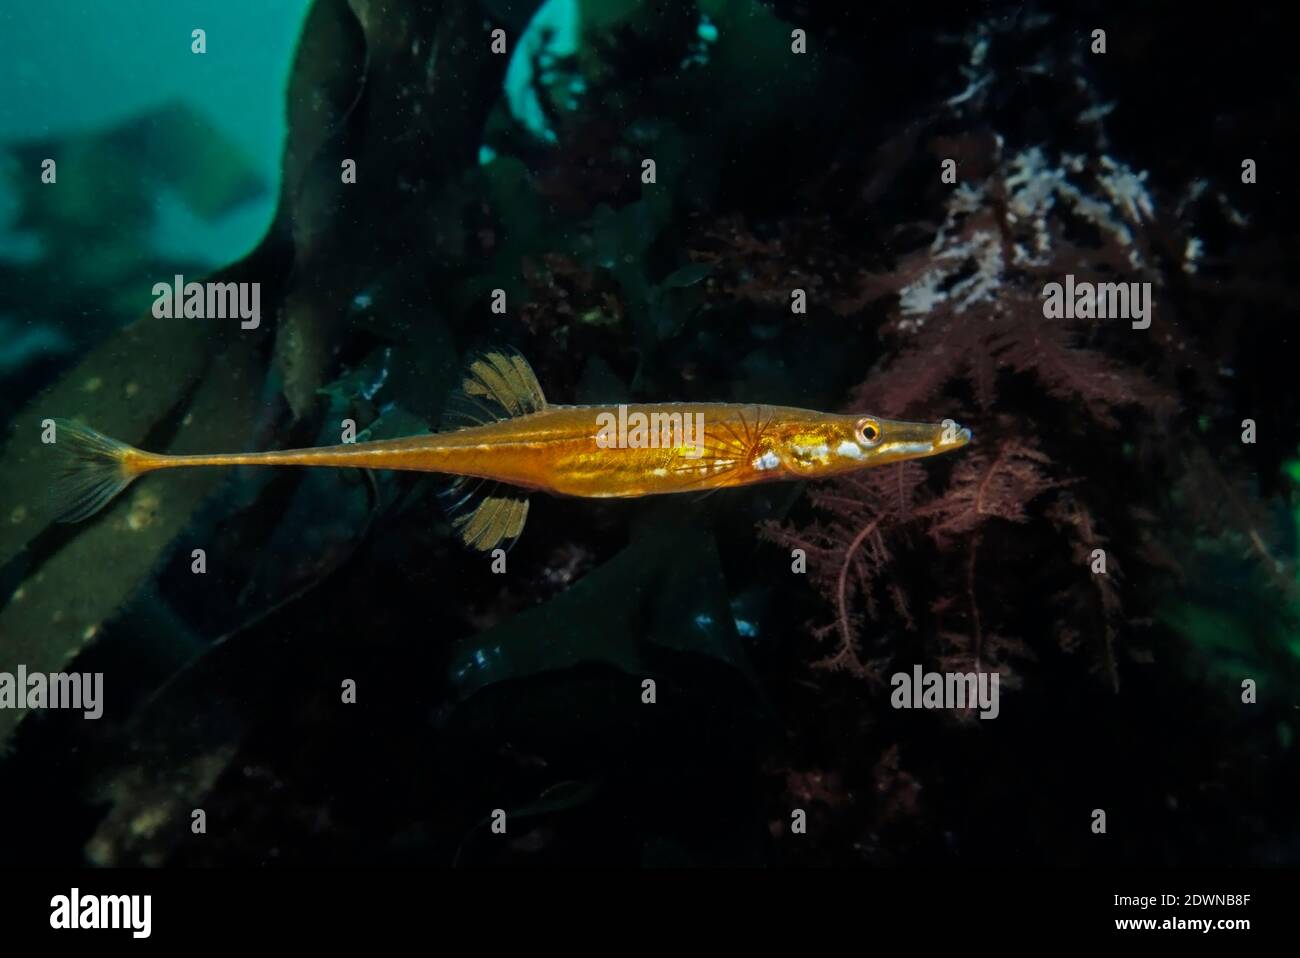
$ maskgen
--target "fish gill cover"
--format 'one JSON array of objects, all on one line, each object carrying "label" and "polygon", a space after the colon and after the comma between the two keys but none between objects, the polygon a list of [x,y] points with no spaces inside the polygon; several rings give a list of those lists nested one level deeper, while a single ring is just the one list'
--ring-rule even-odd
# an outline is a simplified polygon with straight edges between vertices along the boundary
[{"label": "fish gill cover", "polygon": [[[1300,413],[1289,333],[1297,318],[1297,220],[1277,195],[1291,149],[1275,128],[1297,95],[1262,65],[1288,58],[1274,11],[1244,10],[1228,25],[1105,3],[1074,12],[1006,2],[970,9],[730,0],[652,4],[618,0],[315,1],[303,25],[285,96],[288,131],[273,222],[256,250],[211,274],[151,247],[151,191],[165,181],[200,218],[233,208],[263,188],[239,147],[179,106],[105,130],[5,145],[13,227],[40,242],[0,261],[0,373],[9,439],[0,462],[0,672],[101,672],[112,678],[102,720],[0,708],[0,855],[9,860],[164,865],[255,863],[1295,863],[1300,599],[1296,571]],[[824,482],[627,503],[538,498],[525,536],[502,563],[460,550],[436,502],[437,478],[384,472],[197,473],[138,482],[88,527],[53,525],[41,431],[50,416],[75,417],[129,443],[174,453],[296,447],[424,432],[437,423],[465,355],[504,342],[522,350],[553,402],[712,401],[779,403],[900,418],[959,419],[977,438],[959,457],[884,467]],[[174,277],[261,286],[257,324],[158,316],[145,292]],[[896,707],[897,677],[923,672],[999,674],[1006,694],[995,722],[973,708],[918,712]],[[1130,315],[1103,317],[1072,295],[1053,313],[1051,289],[1133,283]],[[1225,66],[1222,51],[1239,32],[1264,50]],[[519,824],[497,841],[492,810]],[[43,158],[58,157],[57,182],[41,181]],[[206,808],[209,834],[191,828],[193,809]]]}]

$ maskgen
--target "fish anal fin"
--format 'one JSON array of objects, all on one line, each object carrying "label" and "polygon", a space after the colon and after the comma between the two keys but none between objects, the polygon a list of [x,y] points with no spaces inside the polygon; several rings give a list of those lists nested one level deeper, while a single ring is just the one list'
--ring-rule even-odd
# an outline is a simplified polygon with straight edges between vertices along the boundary
[{"label": "fish anal fin", "polygon": [[526,521],[529,505],[528,497],[518,490],[500,483],[471,478],[459,478],[451,483],[442,495],[456,536],[468,547],[486,553],[498,548],[510,549],[522,532]]}]

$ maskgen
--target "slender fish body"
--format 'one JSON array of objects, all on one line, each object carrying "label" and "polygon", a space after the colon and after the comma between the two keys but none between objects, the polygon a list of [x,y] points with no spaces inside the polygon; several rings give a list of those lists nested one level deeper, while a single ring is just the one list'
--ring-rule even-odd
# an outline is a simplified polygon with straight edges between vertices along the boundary
[{"label": "slender fish body", "polygon": [[56,421],[56,444],[69,464],[58,492],[67,522],[92,516],[141,474],[167,469],[243,465],[347,467],[444,473],[455,478],[447,494],[454,524],[466,545],[485,550],[513,541],[523,529],[530,491],[591,498],[630,497],[711,490],[779,480],[824,478],[872,466],[935,455],[965,446],[972,435],[949,420],[936,424],[894,421],[872,416],[823,413],[799,408],[753,404],[679,403],[590,406],[548,405],[528,364],[516,353],[490,352],[472,362],[459,394],[449,404],[452,417],[464,425],[454,431],[316,448],[249,453],[172,456],[138,450],[72,421]]}]

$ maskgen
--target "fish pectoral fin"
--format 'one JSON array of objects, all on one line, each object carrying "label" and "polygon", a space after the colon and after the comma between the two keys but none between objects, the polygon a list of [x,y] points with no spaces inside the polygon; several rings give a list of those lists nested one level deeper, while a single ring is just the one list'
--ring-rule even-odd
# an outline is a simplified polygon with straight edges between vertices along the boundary
[{"label": "fish pectoral fin", "polygon": [[686,476],[688,485],[703,485],[718,482],[721,477],[731,474],[741,466],[741,460],[731,453],[725,450],[717,452],[707,451],[700,457],[682,459],[670,467],[675,474]]},{"label": "fish pectoral fin", "polygon": [[488,552],[500,547],[509,550],[522,532],[527,518],[529,503],[527,496],[520,491],[499,483],[473,478],[461,478],[454,481],[442,494],[454,531],[465,545],[479,551]]},{"label": "fish pectoral fin", "polygon": [[449,430],[484,424],[538,412],[547,407],[541,386],[526,359],[516,350],[506,348],[489,350],[470,359],[461,385],[448,399],[444,409],[443,428]]}]

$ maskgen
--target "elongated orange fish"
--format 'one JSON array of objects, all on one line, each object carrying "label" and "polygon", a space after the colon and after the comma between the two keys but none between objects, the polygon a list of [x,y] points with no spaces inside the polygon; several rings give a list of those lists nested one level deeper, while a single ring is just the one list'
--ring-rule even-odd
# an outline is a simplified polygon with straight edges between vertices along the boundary
[{"label": "elongated orange fish", "polygon": [[447,494],[454,529],[467,546],[486,551],[511,543],[523,532],[530,490],[580,497],[631,497],[710,490],[778,480],[819,479],[882,464],[934,455],[963,447],[972,434],[950,420],[935,424],[894,421],[868,415],[832,414],[781,406],[717,403],[678,403],[607,406],[548,405],[536,377],[523,357],[511,351],[491,351],[471,361],[460,392],[449,401],[449,425],[460,427],[439,433],[306,449],[249,453],[174,456],[144,452],[70,420],[56,420],[55,445],[69,460],[57,493],[66,522],[93,516],[140,475],[162,469],[243,465],[327,466],[436,472],[456,476]]}]

